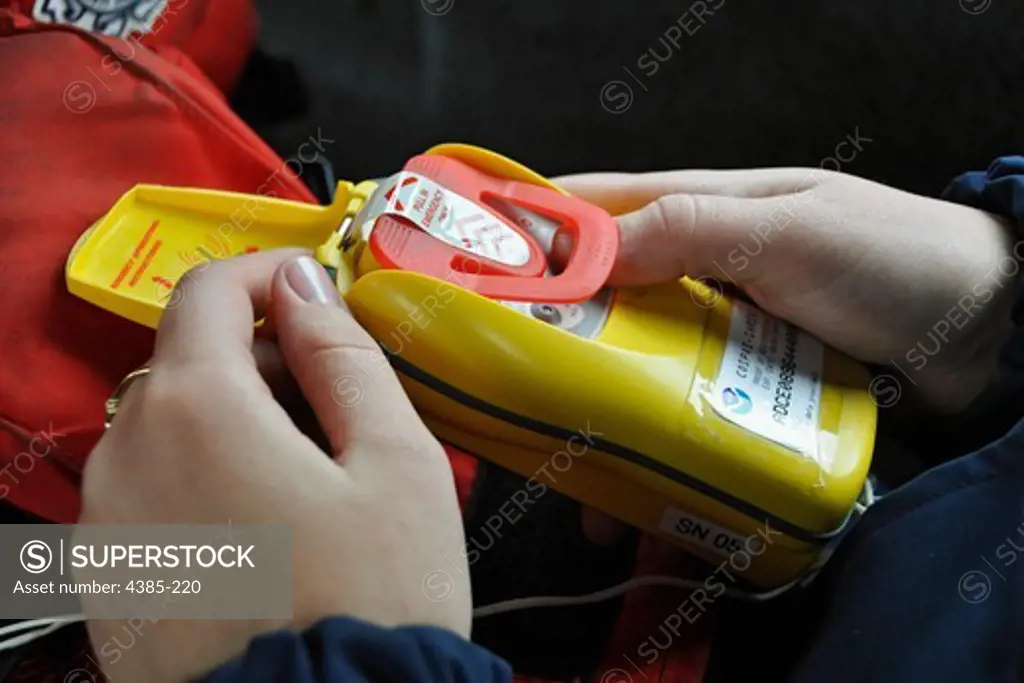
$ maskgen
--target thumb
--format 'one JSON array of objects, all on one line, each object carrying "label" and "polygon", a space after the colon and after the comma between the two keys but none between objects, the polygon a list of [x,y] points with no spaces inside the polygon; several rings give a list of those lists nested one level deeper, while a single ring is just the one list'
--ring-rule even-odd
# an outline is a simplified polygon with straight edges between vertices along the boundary
[{"label": "thumb", "polygon": [[332,456],[345,467],[355,465],[360,457],[366,458],[368,468],[387,466],[387,452],[403,450],[383,447],[397,439],[408,439],[419,431],[435,443],[415,411],[380,347],[350,314],[323,267],[309,256],[302,256],[281,266],[275,274],[271,292],[271,310],[285,362],[314,412],[331,448]]},{"label": "thumb", "polygon": [[620,249],[609,280],[612,286],[636,286],[667,282],[685,275],[696,278],[707,276],[726,279],[737,284],[748,284],[767,266],[759,259],[743,259],[742,267],[738,267],[738,255],[742,244],[756,244],[757,228],[764,225],[782,200],[778,197],[754,198],[691,194],[671,194],[656,199],[640,209],[617,217],[620,230]]}]

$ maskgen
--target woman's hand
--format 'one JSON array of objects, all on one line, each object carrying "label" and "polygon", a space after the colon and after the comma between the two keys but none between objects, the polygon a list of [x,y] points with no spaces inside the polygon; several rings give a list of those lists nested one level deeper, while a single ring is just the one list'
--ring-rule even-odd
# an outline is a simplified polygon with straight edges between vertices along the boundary
[{"label": "woman's hand", "polygon": [[[219,262],[180,283],[180,305],[167,311],[161,321],[150,374],[132,384],[110,429],[92,453],[85,472],[82,523],[125,524],[290,524],[292,535],[294,620],[290,623],[231,621],[159,621],[108,672],[112,680],[179,681],[199,675],[241,652],[254,634],[281,627],[302,628],[328,615],[348,615],[383,625],[432,624],[468,636],[471,620],[471,599],[468,583],[441,602],[430,601],[423,593],[424,578],[433,570],[458,561],[465,568],[463,530],[449,463],[442,449],[420,420],[373,340],[348,314],[320,265],[296,252],[267,252]],[[330,457],[304,435],[274,398],[257,365],[272,364],[278,347],[254,338],[254,322],[265,314],[272,320],[282,358],[311,406],[330,445]],[[90,622],[90,635],[97,648],[125,627],[121,622]]]},{"label": "woman's hand", "polygon": [[897,365],[931,408],[953,412],[965,408],[995,376],[998,351],[1011,329],[1010,313],[1024,245],[1015,245],[1009,226],[999,218],[979,210],[910,194],[851,176],[814,169],[767,169],[746,171],[688,171],[642,174],[596,174],[565,177],[554,181],[569,192],[619,215],[623,243],[613,274],[613,285],[626,286],[649,284],[687,275],[739,286],[760,307],[803,328],[828,343],[864,361],[881,365]]}]

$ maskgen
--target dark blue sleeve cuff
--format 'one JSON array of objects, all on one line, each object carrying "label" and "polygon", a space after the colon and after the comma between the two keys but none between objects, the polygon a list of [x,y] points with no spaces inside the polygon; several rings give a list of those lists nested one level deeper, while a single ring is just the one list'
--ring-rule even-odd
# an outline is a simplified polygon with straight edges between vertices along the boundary
[{"label": "dark blue sleeve cuff", "polygon": [[259,636],[252,641],[243,656],[220,667],[202,679],[202,683],[278,683],[283,680],[292,683],[337,683],[355,681],[374,683],[510,683],[512,674],[510,666],[503,660],[452,632],[435,627],[417,626],[384,628],[351,618],[337,617],[323,620],[305,632],[280,631]]},{"label": "dark blue sleeve cuff", "polygon": [[[1002,216],[1011,220],[1017,237],[1013,250],[1014,267],[1019,269],[1024,257],[1024,156],[1015,155],[999,157],[992,162],[986,171],[970,171],[956,177],[945,189],[942,196],[945,200],[969,206]],[[1014,307],[1013,318],[1015,323],[1024,325],[1024,278],[1020,279],[1021,286]]]},{"label": "dark blue sleeve cuff", "polygon": [[964,173],[954,179],[943,192],[943,199],[970,206],[1015,219],[1018,224],[1024,220],[1024,156],[1004,156],[993,161],[986,171],[973,171]]}]

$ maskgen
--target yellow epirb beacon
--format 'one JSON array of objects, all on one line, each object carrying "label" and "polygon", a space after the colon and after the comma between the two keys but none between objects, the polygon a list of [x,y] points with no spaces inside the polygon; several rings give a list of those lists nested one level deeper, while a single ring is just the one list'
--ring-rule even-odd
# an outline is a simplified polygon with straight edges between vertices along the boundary
[{"label": "yellow epirb beacon", "polygon": [[[286,246],[308,246],[332,272],[351,311],[382,347],[422,417],[439,439],[526,476],[682,547],[714,564],[743,555],[742,579],[767,588],[794,583],[812,571],[850,520],[867,481],[877,419],[867,369],[798,329],[689,278],[637,289],[612,289],[604,285],[618,246],[615,224],[605,212],[568,195],[536,173],[492,152],[464,145],[442,145],[410,160],[400,173],[380,181],[339,183],[334,203],[324,207],[239,194],[148,186],[135,187],[78,242],[67,263],[70,292],[150,327],[174,298],[174,284],[194,265],[242,252]],[[556,233],[568,234],[574,245],[567,262],[556,267],[549,262]],[[253,216],[243,231],[231,217]]]}]

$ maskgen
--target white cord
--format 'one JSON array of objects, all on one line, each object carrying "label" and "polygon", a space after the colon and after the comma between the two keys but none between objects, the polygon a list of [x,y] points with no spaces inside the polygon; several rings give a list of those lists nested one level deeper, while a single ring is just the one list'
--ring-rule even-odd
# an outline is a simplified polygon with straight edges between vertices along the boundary
[{"label": "white cord", "polygon": [[863,495],[865,508],[869,507],[877,501],[877,497],[875,491],[873,482],[869,476],[865,481]]},{"label": "white cord", "polygon": [[878,500],[878,498],[875,492],[873,483],[869,476],[865,481],[860,501],[854,502],[854,508],[859,515],[863,515],[866,510]]},{"label": "white cord", "polygon": [[83,621],[85,618],[83,614],[74,614],[17,622],[0,628],[0,642],[5,635],[39,627],[44,627],[56,623],[73,623],[79,621]]},{"label": "white cord", "polygon": [[4,634],[13,633],[24,630],[31,624],[48,623],[42,628],[37,628],[13,637],[0,641],[0,652],[12,650],[44,637],[64,627],[83,619],[83,615],[75,615],[71,617],[64,617],[46,620],[36,620],[32,622],[23,622],[0,629],[0,635]]},{"label": "white cord", "polygon": [[[542,607],[576,606],[603,602],[640,587],[659,586],[694,589],[705,588],[705,582],[662,575],[646,575],[637,577],[596,592],[579,596],[539,596],[513,599],[479,607],[473,610],[473,617],[484,617],[509,612]],[[726,588],[723,594],[736,599],[757,602],[769,600],[789,590],[803,581],[803,576],[777,588],[758,593]]]},{"label": "white cord", "polygon": [[[661,575],[646,575],[637,577],[596,592],[579,596],[538,596],[513,599],[479,607],[473,610],[473,617],[483,617],[521,610],[545,607],[577,606],[602,602],[619,596],[636,588],[648,586],[663,586],[694,589],[705,588],[704,582]],[[824,553],[817,564],[807,573],[777,588],[757,593],[726,588],[723,594],[728,597],[753,602],[767,601],[784,593],[796,586],[810,581],[824,563],[828,555]],[[853,505],[858,516],[878,500],[870,477],[865,480],[861,500]]]}]

